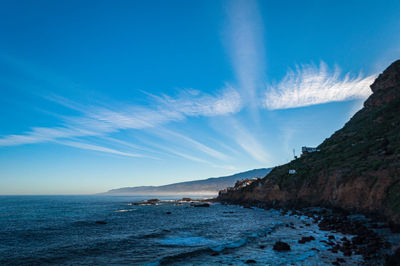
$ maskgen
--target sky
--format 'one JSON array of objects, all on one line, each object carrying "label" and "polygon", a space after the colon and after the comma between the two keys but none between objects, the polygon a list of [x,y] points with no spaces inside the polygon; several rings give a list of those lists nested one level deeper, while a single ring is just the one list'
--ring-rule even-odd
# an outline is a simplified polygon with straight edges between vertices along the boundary
[{"label": "sky", "polygon": [[345,124],[360,108],[371,92],[369,85],[393,61],[400,58],[400,1],[257,1],[247,0],[217,1],[213,0],[193,1],[73,1],[14,1],[2,0],[0,7],[0,194],[90,194],[128,186],[156,185],[228,175],[250,169],[277,166],[293,159],[293,148],[298,156],[302,146],[317,146]]}]

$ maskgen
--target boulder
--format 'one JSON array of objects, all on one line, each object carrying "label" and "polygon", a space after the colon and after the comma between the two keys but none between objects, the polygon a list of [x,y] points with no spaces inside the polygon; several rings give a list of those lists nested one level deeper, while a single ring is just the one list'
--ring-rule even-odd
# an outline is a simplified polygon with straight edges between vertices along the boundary
[{"label": "boulder", "polygon": [[279,241],[278,241],[274,244],[273,249],[273,250],[280,251],[287,251],[291,250],[291,249],[290,245],[285,242]]}]

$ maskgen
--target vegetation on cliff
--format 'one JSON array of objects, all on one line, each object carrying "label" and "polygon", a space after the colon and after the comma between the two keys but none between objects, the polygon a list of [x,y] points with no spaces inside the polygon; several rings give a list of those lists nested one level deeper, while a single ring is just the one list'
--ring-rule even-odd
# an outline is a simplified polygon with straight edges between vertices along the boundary
[{"label": "vegetation on cliff", "polygon": [[[259,201],[279,206],[292,205],[326,205],[349,209],[354,209],[377,213],[388,217],[396,223],[400,223],[400,59],[386,69],[375,81],[371,86],[373,93],[366,101],[363,109],[356,113],[347,124],[318,146],[320,152],[310,153],[289,163],[275,168],[264,178],[244,188],[220,194],[218,199],[222,201],[238,202],[243,201]],[[289,169],[295,169],[297,174],[289,174]]]}]

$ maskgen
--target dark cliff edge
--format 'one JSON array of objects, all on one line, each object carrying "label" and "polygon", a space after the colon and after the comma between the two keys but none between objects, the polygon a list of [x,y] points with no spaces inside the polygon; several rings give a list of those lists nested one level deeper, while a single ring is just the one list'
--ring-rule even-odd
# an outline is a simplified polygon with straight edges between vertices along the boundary
[{"label": "dark cliff edge", "polygon": [[[308,154],[287,164],[276,167],[265,177],[246,187],[220,192],[217,200],[222,202],[238,204],[261,204],[268,207],[291,208],[314,206],[322,206],[338,208],[349,211],[366,213],[381,217],[395,224],[400,224],[400,59],[390,65],[375,81],[371,86],[373,93],[365,102],[363,108],[358,112],[340,129],[318,146],[321,151]],[[296,174],[289,175],[289,169],[296,169]]]}]

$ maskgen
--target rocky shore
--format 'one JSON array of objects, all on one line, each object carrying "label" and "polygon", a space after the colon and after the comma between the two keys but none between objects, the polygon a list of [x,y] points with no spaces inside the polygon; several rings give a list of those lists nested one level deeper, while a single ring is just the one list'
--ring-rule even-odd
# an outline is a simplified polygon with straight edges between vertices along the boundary
[{"label": "rocky shore", "polygon": [[[364,107],[358,112],[340,129],[322,143],[312,152],[308,152],[286,164],[274,168],[268,175],[245,186],[236,186],[220,192],[217,200],[224,203],[254,206],[265,209],[273,208],[294,211],[313,218],[321,230],[332,231],[353,235],[351,239],[331,239],[326,243],[332,252],[342,252],[346,255],[358,254],[371,264],[377,261],[391,265],[400,264],[400,251],[396,245],[400,245],[400,239],[392,246],[383,240],[379,233],[379,229],[386,229],[394,233],[400,233],[400,60],[392,63],[370,86],[373,93],[364,103]],[[362,220],[354,219],[356,213],[364,215],[368,218]]]},{"label": "rocky shore", "polygon": [[[311,218],[311,222],[318,225],[319,229],[328,233],[339,233],[350,236],[348,237],[337,238],[332,234],[328,236],[328,241],[315,239],[313,236],[305,236],[299,239],[298,243],[302,244],[313,241],[318,241],[330,247],[328,250],[333,253],[341,252],[346,257],[354,255],[361,255],[367,265],[400,265],[400,247],[394,245],[385,239],[384,234],[380,234],[379,231],[383,230],[394,234],[399,233],[398,228],[389,223],[384,221],[381,217],[367,216],[360,214],[356,214],[337,208],[311,207],[305,208],[289,208],[278,209],[283,217],[285,215]],[[231,204],[240,205],[246,208],[274,209],[268,204],[261,202],[232,202],[222,201],[221,204]],[[280,251],[286,251],[291,249],[283,240],[277,242],[273,249]],[[332,265],[341,265],[346,262],[344,258],[339,258]],[[312,224],[305,222],[302,230]],[[296,229],[291,223],[285,226]],[[312,249],[318,252],[317,247]]]}]

